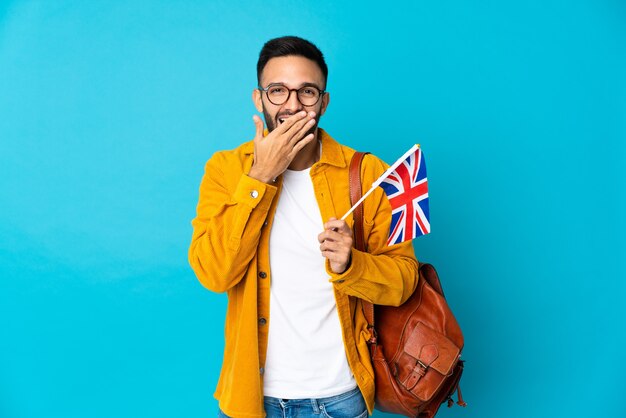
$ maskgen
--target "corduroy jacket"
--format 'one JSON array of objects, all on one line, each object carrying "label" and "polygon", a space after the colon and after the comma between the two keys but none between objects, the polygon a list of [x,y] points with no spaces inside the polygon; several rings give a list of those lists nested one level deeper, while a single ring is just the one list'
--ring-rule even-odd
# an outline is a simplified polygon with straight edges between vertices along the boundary
[{"label": "corduroy jacket", "polygon": [[[193,234],[189,254],[189,262],[202,285],[215,292],[228,292],[223,363],[215,395],[221,410],[230,417],[264,417],[263,398],[263,377],[268,338],[271,273],[269,259],[269,239],[274,213],[282,185],[282,175],[272,184],[267,184],[247,176],[253,162],[254,143],[250,141],[233,150],[216,152],[206,164],[201,186],[196,218],[192,220]],[[364,202],[364,232],[368,253],[353,249],[349,268],[342,274],[334,274],[326,261],[327,279],[332,282],[348,363],[366,402],[369,413],[373,413],[375,392],[373,371],[367,345],[370,334],[361,306],[360,298],[377,304],[398,306],[410,296],[416,287],[418,278],[418,264],[410,241],[390,246],[386,246],[391,218],[391,208],[381,188],[377,188]],[[312,166],[310,173],[322,219],[326,222],[331,217],[341,218],[350,208],[348,164],[355,151],[336,142],[323,129],[318,129],[318,137],[322,143],[322,152],[319,161]],[[364,192],[386,170],[386,164],[372,155],[366,155],[363,161],[361,175]],[[353,225],[351,215],[346,221]]]}]

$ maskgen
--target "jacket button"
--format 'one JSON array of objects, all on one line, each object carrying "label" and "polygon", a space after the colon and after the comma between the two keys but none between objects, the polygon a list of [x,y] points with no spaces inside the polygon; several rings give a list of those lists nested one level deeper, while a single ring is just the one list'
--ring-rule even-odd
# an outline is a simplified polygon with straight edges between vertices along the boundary
[{"label": "jacket button", "polygon": [[266,325],[267,321],[265,318],[260,318],[259,321],[258,321],[261,326]]},{"label": "jacket button", "polygon": [[260,271],[262,272],[258,272],[260,273],[258,274],[261,279],[265,279],[267,276],[266,272]]},{"label": "jacket button", "polygon": [[258,196],[259,195],[257,190],[252,190],[250,193],[250,195],[251,197],[256,199]]},{"label": "jacket button", "polygon": [[263,226],[267,226],[268,225],[268,221],[264,221]]},{"label": "jacket button", "polygon": [[259,372],[262,376],[263,375],[265,370],[262,366],[259,370]]}]

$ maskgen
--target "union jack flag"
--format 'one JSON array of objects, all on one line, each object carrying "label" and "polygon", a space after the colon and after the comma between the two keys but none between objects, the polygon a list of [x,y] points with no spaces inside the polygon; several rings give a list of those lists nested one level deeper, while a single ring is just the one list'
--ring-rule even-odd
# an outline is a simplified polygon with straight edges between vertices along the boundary
[{"label": "union jack flag", "polygon": [[418,145],[415,145],[383,175],[383,178],[379,185],[384,189],[392,208],[392,218],[387,245],[397,244],[430,233],[428,194],[428,186],[425,160],[422,152]]}]

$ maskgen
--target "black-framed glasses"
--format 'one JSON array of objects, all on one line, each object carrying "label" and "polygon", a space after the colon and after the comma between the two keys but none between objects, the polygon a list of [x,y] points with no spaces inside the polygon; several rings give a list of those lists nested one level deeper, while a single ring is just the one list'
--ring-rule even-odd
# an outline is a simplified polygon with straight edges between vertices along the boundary
[{"label": "black-framed glasses", "polygon": [[295,91],[299,102],[304,106],[314,106],[326,92],[310,85],[302,87],[298,89],[290,89],[281,84],[273,84],[275,85],[270,85],[266,88],[258,87],[259,90],[266,93],[268,100],[275,105],[281,105],[287,102],[292,92]]}]

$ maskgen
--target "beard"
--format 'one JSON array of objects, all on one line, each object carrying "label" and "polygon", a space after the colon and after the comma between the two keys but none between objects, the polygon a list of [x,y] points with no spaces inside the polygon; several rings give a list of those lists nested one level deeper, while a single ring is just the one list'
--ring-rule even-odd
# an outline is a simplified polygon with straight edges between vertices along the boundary
[{"label": "beard", "polygon": [[[281,124],[280,119],[286,119],[294,114],[289,112],[278,113],[274,116],[269,113],[265,107],[263,110],[264,117],[268,132],[272,132],[275,129]],[[307,135],[315,132],[317,128],[319,122],[320,116],[319,111],[316,110],[315,123],[311,129],[307,131],[303,138]]]}]

